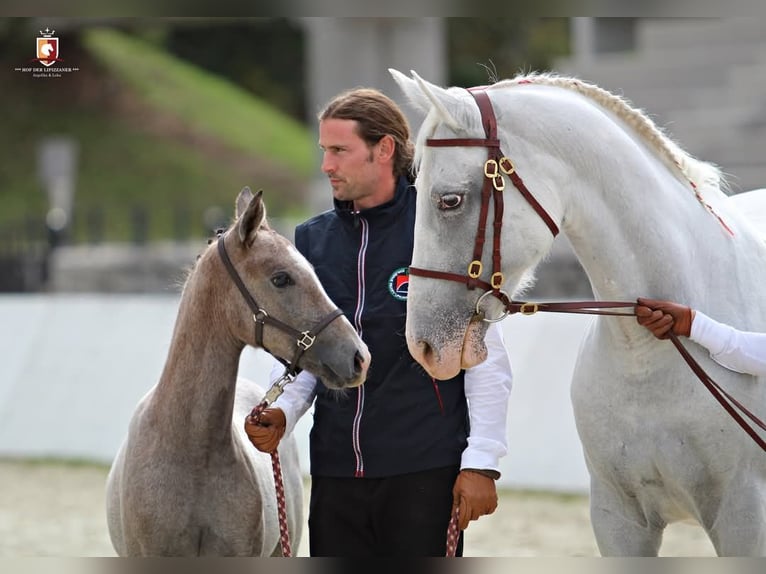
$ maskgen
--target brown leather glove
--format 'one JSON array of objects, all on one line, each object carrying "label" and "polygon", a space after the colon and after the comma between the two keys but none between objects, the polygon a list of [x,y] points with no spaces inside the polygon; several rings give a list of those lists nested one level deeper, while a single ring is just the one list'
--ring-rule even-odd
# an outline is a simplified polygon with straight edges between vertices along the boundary
[{"label": "brown leather glove", "polygon": [[246,416],[244,427],[250,441],[259,451],[270,453],[275,451],[286,430],[286,419],[283,411],[280,408],[275,407],[265,409],[261,414],[257,422],[251,415]]},{"label": "brown leather glove", "polygon": [[471,520],[475,520],[484,515],[493,513],[497,507],[498,501],[495,480],[477,472],[469,470],[462,470],[458,475],[453,488],[453,511],[459,507],[459,530],[464,530]]},{"label": "brown leather glove", "polygon": [[679,336],[689,336],[694,315],[694,310],[684,305],[670,301],[638,298],[635,310],[637,322],[651,331],[658,339],[666,339],[670,331]]}]

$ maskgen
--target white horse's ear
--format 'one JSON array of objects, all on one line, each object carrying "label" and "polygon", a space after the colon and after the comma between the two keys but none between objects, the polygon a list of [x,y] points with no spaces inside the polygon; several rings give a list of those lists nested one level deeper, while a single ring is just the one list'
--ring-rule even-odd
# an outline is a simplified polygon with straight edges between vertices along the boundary
[{"label": "white horse's ear", "polygon": [[393,68],[389,68],[388,70],[408,100],[417,110],[426,114],[430,110],[432,105],[430,101],[415,81],[404,74]]},{"label": "white horse's ear", "polygon": [[466,123],[458,121],[464,111],[466,116],[473,111],[468,109],[466,100],[457,97],[446,89],[435,85],[421,78],[414,70],[409,71],[413,78],[409,78],[403,74],[393,69],[388,69],[410,102],[421,111],[427,113],[434,109],[440,120],[456,131]]},{"label": "white horse's ear", "polygon": [[237,220],[237,232],[239,240],[244,244],[248,246],[252,244],[258,230],[264,222],[266,217],[266,210],[265,205],[262,200],[262,191],[260,189],[254,196],[248,186],[242,189],[237,198],[236,206]]}]

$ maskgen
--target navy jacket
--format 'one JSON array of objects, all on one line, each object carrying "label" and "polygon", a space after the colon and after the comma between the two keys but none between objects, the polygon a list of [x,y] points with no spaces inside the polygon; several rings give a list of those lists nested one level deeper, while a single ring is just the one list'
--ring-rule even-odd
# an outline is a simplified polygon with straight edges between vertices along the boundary
[{"label": "navy jacket", "polygon": [[416,192],[405,178],[400,178],[393,201],[354,214],[350,202],[336,202],[334,209],[318,215],[295,228],[295,245],[312,264],[323,286],[365,341],[372,356],[367,381],[360,387],[341,394],[318,383],[310,445],[312,475],[339,477],[382,477],[460,464],[461,454],[466,447],[469,428],[462,372],[450,381],[435,381],[414,361],[407,348],[405,337],[406,302],[408,283],[407,269],[412,256]]}]

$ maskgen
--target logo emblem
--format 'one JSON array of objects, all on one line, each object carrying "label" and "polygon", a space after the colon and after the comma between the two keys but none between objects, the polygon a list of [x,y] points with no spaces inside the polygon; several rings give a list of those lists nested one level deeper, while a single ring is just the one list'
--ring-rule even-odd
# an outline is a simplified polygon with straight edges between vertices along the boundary
[{"label": "logo emblem", "polygon": [[40,31],[41,36],[37,37],[36,42],[36,47],[37,61],[47,67],[52,65],[59,60],[59,40],[57,37],[53,37],[55,30],[52,31],[47,27],[44,32]]},{"label": "logo emblem", "polygon": [[394,271],[389,278],[388,283],[388,288],[391,295],[396,299],[400,301],[406,301],[408,292],[409,280],[408,267],[401,267]]}]

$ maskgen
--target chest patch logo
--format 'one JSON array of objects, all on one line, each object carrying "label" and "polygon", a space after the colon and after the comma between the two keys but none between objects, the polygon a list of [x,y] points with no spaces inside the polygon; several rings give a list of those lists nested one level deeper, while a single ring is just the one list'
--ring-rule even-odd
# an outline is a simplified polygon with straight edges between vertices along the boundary
[{"label": "chest patch logo", "polygon": [[388,283],[388,289],[391,295],[396,299],[400,301],[406,301],[408,292],[409,280],[408,267],[401,267],[394,271],[389,278]]}]

